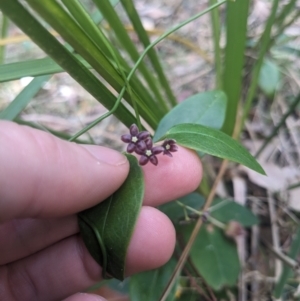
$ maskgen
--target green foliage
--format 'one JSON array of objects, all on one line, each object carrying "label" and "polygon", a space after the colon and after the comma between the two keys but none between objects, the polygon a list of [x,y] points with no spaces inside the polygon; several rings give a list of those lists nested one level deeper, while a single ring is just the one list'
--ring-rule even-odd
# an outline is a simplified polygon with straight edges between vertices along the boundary
[{"label": "green foliage", "polygon": [[260,87],[267,96],[273,96],[276,90],[279,88],[280,78],[281,77],[279,68],[275,62],[269,59],[264,59],[262,67],[260,71],[259,78],[259,85]]},{"label": "green foliage", "polygon": [[43,76],[37,77],[32,80],[16,97],[10,104],[6,109],[1,112],[0,113],[0,119],[10,120],[14,120],[23,110],[37,93],[42,87],[44,84],[50,77],[49,75],[45,75]]},{"label": "green foliage", "polygon": [[244,165],[262,174],[266,174],[262,168],[251,154],[242,146],[235,140],[223,133],[214,129],[202,126],[198,124],[180,124],[173,127],[161,138],[166,139],[175,139],[177,143],[188,148],[222,158],[234,161]]},{"label": "green foliage", "polygon": [[[19,115],[44,84],[53,74],[65,71],[109,111],[72,136],[48,128],[49,132],[64,139],[74,140],[112,113],[128,127],[133,123],[149,125],[155,131],[154,140],[176,139],[177,143],[194,150],[237,162],[263,174],[263,170],[254,158],[235,140],[230,137],[236,125],[239,105],[243,113],[242,122],[237,128],[237,134],[241,131],[255,99],[259,94],[258,87],[269,97],[275,97],[284,75],[271,51],[272,47],[299,57],[300,50],[286,45],[278,47],[276,43],[285,28],[299,17],[299,12],[294,12],[297,0],[290,0],[280,6],[280,0],[271,1],[272,7],[264,27],[263,34],[247,41],[249,34],[247,25],[251,0],[230,1],[226,5],[225,23],[217,7],[227,1],[210,0],[210,7],[175,26],[151,43],[132,0],[121,0],[120,5],[127,15],[141,44],[137,46],[131,39],[114,6],[118,1],[92,0],[97,9],[92,16],[84,1],[55,0],[51,1],[27,0],[30,10],[18,0],[0,0],[0,9],[6,15],[2,18],[1,39],[7,35],[9,20],[13,22],[45,52],[45,58],[0,65],[0,82],[12,81],[27,76],[35,77],[0,114],[1,119],[14,120],[22,124],[38,127],[35,123],[24,122]],[[91,254],[103,267],[104,274],[108,272],[119,279],[123,279],[126,252],[143,198],[144,188],[142,171],[134,157],[128,156],[131,166],[129,177],[121,188],[112,196],[100,204],[79,214],[79,224],[85,242]],[[206,13],[211,13],[213,38],[216,91],[198,92],[178,105],[154,46],[178,29]],[[201,228],[190,254],[191,259],[197,270],[209,286],[225,296],[225,288],[236,284],[240,268],[235,244],[218,228],[209,221]],[[130,292],[132,300],[158,300],[174,270],[175,261],[171,260],[168,264],[159,269],[133,276],[130,281]],[[158,208],[168,216],[187,240],[194,226],[178,227],[180,222],[189,220],[189,216],[201,213],[205,200],[197,191]],[[217,222],[225,224],[232,220],[238,221],[244,228],[258,224],[258,218],[248,209],[236,203],[217,199],[213,202],[210,215]],[[260,154],[284,125],[286,120],[294,111],[300,100],[298,93],[282,118],[262,144],[255,156]],[[290,268],[285,267],[275,288],[274,295],[278,298],[282,296],[291,273]],[[194,288],[190,287],[177,295],[175,300],[198,300]],[[290,249],[289,257],[295,258],[299,252],[299,230]],[[223,28],[227,31],[224,50],[220,45]],[[109,32],[99,23],[103,18],[110,24]],[[0,46],[0,62],[4,61],[4,46]],[[54,38],[49,28],[55,29],[61,38]],[[174,287],[168,300],[173,300],[176,287]],[[222,127],[222,132],[216,131]]]},{"label": "green foliage", "polygon": [[[186,211],[183,206],[179,205],[177,201],[173,201],[162,205],[158,208],[167,215],[174,223],[178,223],[179,221],[184,219],[189,212]],[[180,203],[186,206],[188,206],[194,209],[199,210],[204,204],[204,199],[200,194],[196,193],[191,193],[179,199]]]},{"label": "green foliage", "polygon": [[[23,77],[31,76],[33,77],[50,74],[59,73],[65,70],[54,61],[50,58],[46,57],[46,58],[25,61],[0,65],[0,82],[4,82],[19,79]],[[80,58],[77,54],[76,58],[88,68],[92,68],[86,62],[86,61]]]},{"label": "green foliage", "polygon": [[[236,283],[240,270],[239,260],[235,243],[224,235],[223,230],[222,230],[211,225],[204,225],[200,230],[195,241],[190,253],[191,259],[197,270],[204,279],[213,289],[218,290],[225,286],[232,286]],[[180,231],[187,240],[193,228],[193,225],[183,227]]]},{"label": "green foliage", "polygon": [[235,202],[220,199],[216,199],[213,203],[212,207],[213,206],[216,205],[216,210],[212,210],[210,214],[215,219],[224,223],[226,223],[233,220],[239,222],[242,226],[246,227],[250,227],[254,225],[258,224],[258,219],[250,210],[243,206]]},{"label": "green foliage", "polygon": [[[141,300],[146,301],[150,301],[159,300],[160,297],[164,289],[167,284],[170,277],[171,276],[176,265],[176,260],[172,258],[163,266],[155,270],[145,272],[132,276],[130,280],[130,301],[139,301]],[[170,301],[174,300],[176,290],[175,286],[173,290],[169,295],[166,301]]]},{"label": "green foliage", "polygon": [[213,128],[220,129],[222,126],[225,118],[226,106],[227,102],[226,95],[221,91],[207,91],[209,92],[199,93],[194,95],[188,98],[168,112],[169,113],[164,116],[160,122],[154,136],[154,141],[160,140],[161,137],[171,128],[176,125],[186,123],[193,123],[211,127]]},{"label": "green foliage", "polygon": [[232,135],[236,121],[238,107],[241,97],[243,78],[242,76],[245,58],[245,51],[247,35],[247,27],[248,13],[250,4],[250,0],[238,0],[235,2],[227,2],[226,29],[226,40],[227,38],[225,49],[224,69],[223,76],[222,87],[228,98],[228,104],[225,121],[223,126],[223,130],[227,135]]},{"label": "green foliage", "polygon": [[128,247],[136,222],[142,204],[144,193],[144,182],[142,169],[138,164],[137,159],[131,155],[127,155],[130,165],[130,172],[124,184],[112,195],[109,198],[95,206],[78,214],[80,231],[86,246],[93,257],[103,268],[103,276],[107,273],[122,281],[125,276],[125,261]]}]

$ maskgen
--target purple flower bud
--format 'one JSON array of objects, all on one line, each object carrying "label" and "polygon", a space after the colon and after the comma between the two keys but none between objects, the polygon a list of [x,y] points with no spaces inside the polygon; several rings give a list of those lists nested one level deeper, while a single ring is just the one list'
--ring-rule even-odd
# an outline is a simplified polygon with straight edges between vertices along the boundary
[{"label": "purple flower bud", "polygon": [[153,145],[153,142],[151,138],[150,137],[145,140],[145,141],[147,149],[151,149]]},{"label": "purple flower bud", "polygon": [[139,164],[142,166],[146,165],[148,163],[149,159],[147,156],[143,155],[142,155],[139,160]]},{"label": "purple flower bud", "polygon": [[133,136],[137,136],[139,132],[137,125],[133,124],[130,126],[130,134]]},{"label": "purple flower bud", "polygon": [[136,145],[135,152],[140,155],[144,154],[144,152],[145,152],[147,148],[146,149],[146,145],[144,141],[139,141]]},{"label": "purple flower bud", "polygon": [[129,134],[125,134],[121,136],[121,140],[126,143],[130,143],[131,141],[131,137],[133,137]]},{"label": "purple flower bud", "polygon": [[133,143],[129,143],[127,147],[127,152],[129,153],[133,153],[135,151],[136,147],[137,146]]},{"label": "purple flower bud", "polygon": [[176,141],[173,139],[168,139],[163,142],[162,147],[164,148],[164,152],[163,154],[168,156],[171,157],[172,157],[171,151],[172,152],[176,152],[178,150],[178,146],[176,145]]},{"label": "purple flower bud", "polygon": [[156,156],[154,155],[152,156],[150,156],[149,159],[152,164],[156,166],[157,166],[158,162],[158,160]]},{"label": "purple flower bud", "polygon": [[157,146],[152,148],[152,153],[155,155],[157,155],[163,152],[164,152],[164,148],[161,146]]},{"label": "purple flower bud", "polygon": [[143,132],[140,132],[137,136],[139,140],[144,140],[150,136],[150,133],[146,131],[141,131]]}]

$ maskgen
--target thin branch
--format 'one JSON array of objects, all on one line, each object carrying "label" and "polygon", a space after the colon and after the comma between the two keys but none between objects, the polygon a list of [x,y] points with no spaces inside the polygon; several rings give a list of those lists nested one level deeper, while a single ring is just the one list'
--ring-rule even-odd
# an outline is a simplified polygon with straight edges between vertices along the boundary
[{"label": "thin branch", "polygon": [[[199,217],[187,244],[181,256],[178,261],[173,273],[160,299],[158,300],[163,301],[165,301],[167,298],[174,284],[174,283],[184,264],[185,263],[189,253],[194,242],[203,223],[203,221],[201,217]],[[226,170],[228,164],[228,160],[223,160],[222,164],[217,177],[215,181],[208,197],[203,209],[203,211],[207,211],[211,204],[216,193],[216,189],[219,182],[222,178]]]}]

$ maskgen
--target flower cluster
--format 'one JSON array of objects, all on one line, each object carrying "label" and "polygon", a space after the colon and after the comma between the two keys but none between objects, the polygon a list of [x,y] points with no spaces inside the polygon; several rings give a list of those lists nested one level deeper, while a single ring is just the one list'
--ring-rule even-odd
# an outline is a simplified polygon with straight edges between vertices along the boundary
[{"label": "flower cluster", "polygon": [[141,165],[146,165],[149,161],[156,166],[158,164],[158,160],[156,156],[161,153],[170,157],[172,157],[172,152],[177,152],[178,148],[175,140],[171,139],[165,140],[161,146],[153,146],[153,142],[149,132],[145,131],[139,132],[138,127],[134,124],[130,126],[130,134],[125,134],[121,136],[121,140],[126,143],[128,143],[127,150],[128,153],[132,153],[134,152],[140,156],[139,163]]}]

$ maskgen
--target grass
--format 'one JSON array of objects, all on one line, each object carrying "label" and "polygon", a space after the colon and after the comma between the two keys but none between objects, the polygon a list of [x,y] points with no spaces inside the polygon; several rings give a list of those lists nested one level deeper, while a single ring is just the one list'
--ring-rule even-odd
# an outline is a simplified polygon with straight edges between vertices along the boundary
[{"label": "grass", "polygon": [[[203,158],[205,178],[204,194],[212,201],[215,193],[220,197],[234,198],[258,214],[263,223],[246,231],[253,242],[251,246],[244,239],[238,250],[246,252],[243,263],[246,268],[238,287],[240,295],[249,299],[259,291],[262,299],[274,288],[269,284],[277,281],[271,270],[279,273],[276,267],[274,254],[259,241],[266,238],[271,243],[292,240],[292,233],[297,233],[299,222],[299,209],[294,201],[299,190],[300,138],[298,121],[300,80],[299,37],[292,33],[300,29],[299,20],[293,14],[294,0],[283,3],[274,0],[270,10],[267,1],[259,0],[255,4],[250,1],[239,1],[227,4],[226,17],[224,7],[187,25],[155,47],[157,55],[152,50],[131,82],[131,89],[123,98],[133,106],[122,105],[117,113],[118,119],[128,126],[133,122],[132,107],[141,114],[143,126],[153,132],[159,120],[170,107],[174,106],[176,99],[180,101],[198,92],[221,88],[227,93],[229,101],[226,119],[223,129],[227,134],[232,134],[237,122],[241,140],[251,153],[259,155],[259,161],[266,169],[269,180],[254,176],[247,170],[207,157]],[[57,12],[55,19],[45,12],[39,2],[30,0],[34,6],[75,50],[80,53],[89,64],[82,65],[73,52],[68,52],[42,28],[35,27],[36,42],[41,43],[41,31],[49,41],[49,46],[62,52],[57,58],[69,60],[65,68],[80,84],[65,73],[58,73],[50,77],[36,78],[24,89],[24,80],[18,79],[29,73],[28,66],[0,66],[0,73],[7,81],[0,84],[0,116],[47,130],[68,139],[90,124],[112,107],[142,49],[172,26],[186,20],[200,9],[192,1],[177,5],[172,1],[153,1],[152,6],[137,6],[139,12],[150,25],[143,30],[134,10],[130,16],[134,22],[123,27],[124,13],[118,5],[114,11],[113,6],[102,7],[103,17],[113,16],[115,22],[102,24],[103,35],[93,31],[93,23],[88,23],[88,19],[81,18],[83,33],[73,18],[78,19],[79,5],[70,18],[71,30],[63,28],[63,18],[60,27],[54,24],[63,11],[53,4],[50,8]],[[2,23],[0,59],[6,63],[41,58],[41,51],[23,36],[13,36],[19,33],[15,25],[3,18]],[[81,141],[109,146],[121,150],[123,146],[118,136],[125,132],[125,127],[112,115],[80,137]],[[280,73],[280,82],[274,83],[272,94],[266,95],[263,91],[263,84],[259,76],[266,57],[272,61]],[[290,296],[286,284],[291,278],[285,269],[275,290],[276,296]],[[190,267],[180,277],[187,277],[192,283],[197,278]],[[37,61],[36,67],[31,63],[33,75],[44,75],[46,71],[40,69]],[[204,286],[204,292],[217,299],[218,293]],[[199,290],[199,284],[185,285],[184,290]],[[275,227],[268,221],[272,218],[280,221],[281,228]],[[271,231],[273,235],[259,235],[265,228]],[[172,277],[176,280],[182,268],[178,268]],[[78,32],[77,45],[72,34],[72,30]],[[126,2],[128,12],[132,10],[131,1]],[[58,67],[48,62],[49,71]],[[123,50],[111,51],[112,44]],[[219,181],[224,190],[215,190]],[[275,199],[275,211],[269,208]],[[280,252],[286,251],[284,245],[280,245]],[[270,257],[269,263],[263,260],[266,256]],[[105,79],[102,85],[97,78]],[[89,71],[94,68],[99,74]],[[258,259],[253,263],[248,258]],[[251,17],[245,22],[250,11]],[[251,290],[246,290],[250,282]],[[297,237],[292,246],[298,243]],[[83,49],[83,42],[88,50]],[[146,31],[150,38],[146,39]]]}]

